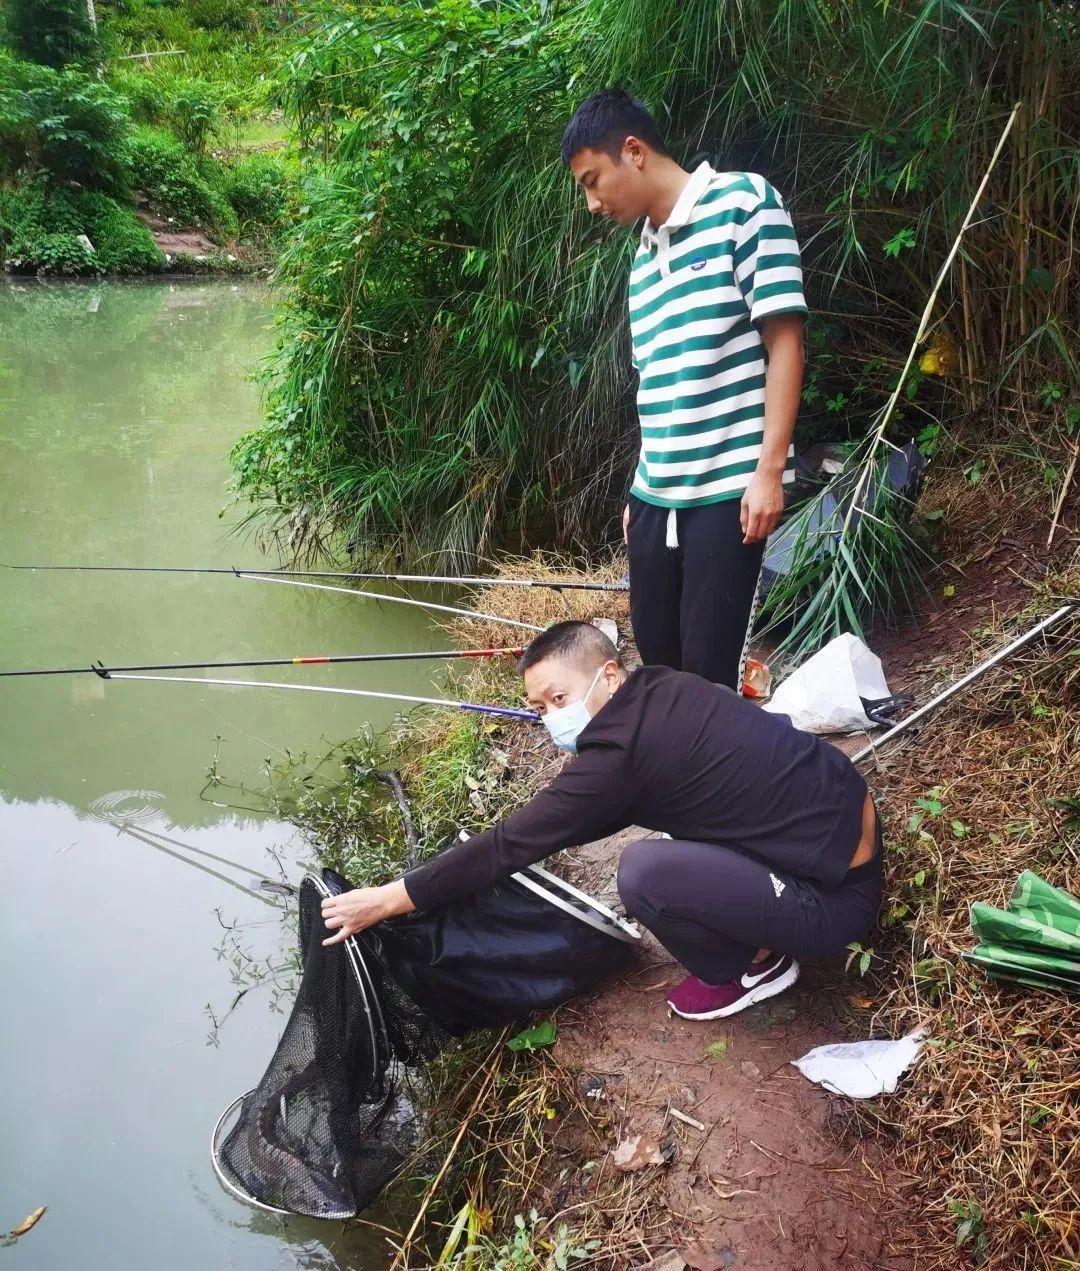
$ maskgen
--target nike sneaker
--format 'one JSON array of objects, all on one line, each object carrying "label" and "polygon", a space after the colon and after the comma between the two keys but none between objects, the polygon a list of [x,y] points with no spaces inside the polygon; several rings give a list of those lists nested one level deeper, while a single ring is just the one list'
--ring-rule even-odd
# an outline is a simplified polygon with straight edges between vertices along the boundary
[{"label": "nike sneaker", "polygon": [[717,985],[710,985],[691,975],[670,991],[666,1000],[672,1011],[683,1018],[694,1020],[710,1020],[735,1014],[754,1004],[778,994],[795,984],[799,977],[799,963],[789,955],[774,953],[759,962],[751,963],[738,979]]}]

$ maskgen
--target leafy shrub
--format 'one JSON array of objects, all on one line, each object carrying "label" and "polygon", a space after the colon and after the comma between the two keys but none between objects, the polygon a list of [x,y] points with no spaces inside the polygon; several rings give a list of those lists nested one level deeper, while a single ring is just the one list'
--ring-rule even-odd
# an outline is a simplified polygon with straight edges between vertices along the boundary
[{"label": "leafy shrub", "polygon": [[41,201],[38,191],[32,186],[28,188],[0,188],[0,258],[6,259],[11,253],[12,245],[41,230],[39,216]]},{"label": "leafy shrub", "polygon": [[252,222],[272,227],[281,223],[285,206],[285,176],[282,160],[270,155],[253,154],[244,157],[225,171],[223,183],[224,192],[241,223]]},{"label": "leafy shrub", "polygon": [[123,189],[122,148],[130,124],[123,99],[106,85],[75,70],[58,71],[0,54],[0,175],[12,176],[27,169],[44,168],[57,180],[76,181],[89,188]]},{"label": "leafy shrub", "polygon": [[221,92],[216,86],[202,79],[190,78],[180,78],[175,84],[171,101],[168,107],[168,119],[175,134],[189,149],[200,155],[205,151],[208,140],[221,129]]},{"label": "leafy shrub", "polygon": [[109,84],[126,102],[130,115],[135,122],[149,124],[161,122],[165,116],[167,108],[161,78],[148,71],[125,68],[109,73]]},{"label": "leafy shrub", "polygon": [[86,232],[96,248],[98,266],[109,272],[124,273],[157,272],[164,268],[164,258],[149,230],[139,219],[133,210],[104,195],[89,192],[79,200],[85,215]]},{"label": "leafy shrub", "polygon": [[72,275],[99,272],[100,268],[96,253],[89,248],[74,235],[67,233],[45,233],[14,241],[6,260],[7,267],[19,272]]},{"label": "leafy shrub", "polygon": [[243,0],[188,0],[186,7],[189,18],[193,25],[210,30],[220,29],[236,31],[250,30],[256,25],[257,14],[252,5]]},{"label": "leafy shrub", "polygon": [[163,215],[172,217],[180,227],[211,227],[226,235],[234,235],[237,231],[236,215],[221,190],[210,182],[191,156],[175,138],[161,131],[146,128],[136,130],[128,140],[126,150],[128,178],[132,187],[144,193],[154,208]]},{"label": "leafy shrub", "polygon": [[114,9],[107,17],[107,30],[134,49],[151,48],[189,48],[192,26],[183,7],[148,5],[124,6],[124,12],[118,12]]},{"label": "leafy shrub", "polygon": [[9,0],[7,15],[7,36],[12,48],[21,57],[29,61],[54,68],[71,65],[92,66],[100,60],[100,48],[96,30],[91,23],[85,0]]},{"label": "leafy shrub", "polygon": [[[11,269],[48,273],[112,272],[121,273],[156,272],[164,266],[164,259],[147,228],[139,220],[133,208],[100,193],[54,189],[41,179],[13,190],[0,190],[0,254]],[[85,235],[93,246],[93,252],[77,240],[79,235]]]}]

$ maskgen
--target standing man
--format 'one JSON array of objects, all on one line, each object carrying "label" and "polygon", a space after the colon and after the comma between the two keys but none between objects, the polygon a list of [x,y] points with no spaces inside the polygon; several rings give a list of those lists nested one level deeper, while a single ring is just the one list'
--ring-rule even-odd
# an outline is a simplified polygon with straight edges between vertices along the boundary
[{"label": "standing man", "polygon": [[738,690],[766,539],[781,519],[783,482],[792,479],[792,438],[802,385],[804,300],[799,252],[791,220],[776,189],[753,173],[715,171],[704,161],[690,174],[671,158],[647,108],[623,90],[607,89],[592,95],[577,108],[564,133],[561,156],[586,196],[589,211],[630,228],[645,218],[630,277],[629,309],[642,447],[623,522],[630,564],[631,619],[642,661],[688,671]]}]

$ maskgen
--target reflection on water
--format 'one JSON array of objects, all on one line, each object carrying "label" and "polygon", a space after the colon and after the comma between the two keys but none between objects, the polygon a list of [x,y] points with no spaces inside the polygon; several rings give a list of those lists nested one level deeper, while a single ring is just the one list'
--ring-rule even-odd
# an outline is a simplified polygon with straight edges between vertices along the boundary
[{"label": "reflection on water", "polygon": [[[260,786],[263,767],[290,752],[315,754],[367,724],[385,725],[395,708],[362,699],[200,686],[109,681],[89,675],[0,681],[0,844],[6,884],[0,897],[0,950],[4,958],[0,1224],[10,1226],[42,1203],[50,1208],[36,1228],[3,1255],[19,1271],[129,1267],[374,1268],[385,1264],[382,1239],[370,1229],[275,1218],[246,1209],[221,1192],[209,1168],[207,1136],[222,1107],[257,1081],[276,1043],[288,1004],[288,941],[282,935],[282,901],[259,882],[298,876],[301,850],[288,827],[199,797],[214,759],[227,779]],[[245,374],[271,345],[268,299],[258,288],[223,284],[14,285],[0,290],[0,557],[2,563],[261,564],[255,546],[229,537],[227,448],[258,416],[257,392]],[[420,611],[277,587],[245,587],[234,577],[12,572],[0,568],[0,668],[132,663],[438,648]],[[437,692],[434,663],[273,669],[274,679],[404,692]]]}]

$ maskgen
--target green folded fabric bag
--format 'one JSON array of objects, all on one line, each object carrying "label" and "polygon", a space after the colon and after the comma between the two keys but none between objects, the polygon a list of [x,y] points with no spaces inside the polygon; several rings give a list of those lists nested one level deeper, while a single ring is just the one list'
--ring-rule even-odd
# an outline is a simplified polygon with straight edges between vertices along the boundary
[{"label": "green folded fabric bag", "polygon": [[1024,871],[1018,879],[1005,911],[976,901],[971,907],[971,928],[980,943],[966,958],[995,977],[1035,987],[1080,995],[1080,902],[1068,893],[1052,886],[1030,871]]}]

